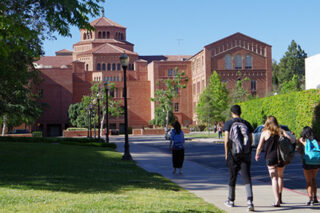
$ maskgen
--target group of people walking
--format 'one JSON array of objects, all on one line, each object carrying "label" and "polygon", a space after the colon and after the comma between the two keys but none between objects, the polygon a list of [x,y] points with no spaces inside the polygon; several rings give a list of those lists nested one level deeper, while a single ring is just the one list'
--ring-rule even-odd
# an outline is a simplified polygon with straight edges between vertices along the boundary
[{"label": "group of people walking", "polygon": [[[307,190],[309,198],[307,205],[312,205],[319,203],[317,197],[317,189],[316,176],[320,166],[319,160],[313,161],[309,155],[311,148],[318,149],[320,154],[319,142],[316,140],[311,128],[307,126],[303,128],[300,139],[294,140],[288,133],[281,128],[274,116],[268,116],[265,121],[255,156],[255,160],[259,162],[262,149],[264,148],[266,164],[271,180],[272,188],[275,200],[273,207],[280,207],[282,203],[283,175],[285,168],[288,163],[279,153],[279,144],[284,138],[289,141],[290,146],[292,146],[295,151],[296,141],[298,145],[298,151],[302,157],[302,165],[307,185]],[[241,109],[239,105],[233,105],[230,110],[232,119],[224,123],[223,130],[225,134],[224,144],[226,165],[229,169],[228,198],[224,204],[229,207],[234,207],[236,182],[239,171],[244,182],[247,198],[248,211],[254,211],[252,185],[250,170],[251,164],[251,156],[253,137],[252,139],[253,128],[249,122],[241,118]],[[183,165],[185,144],[184,134],[178,121],[173,124],[174,129],[171,133],[170,138],[170,148],[172,151],[172,159],[174,168],[173,173],[175,173],[178,168],[181,175]]]}]

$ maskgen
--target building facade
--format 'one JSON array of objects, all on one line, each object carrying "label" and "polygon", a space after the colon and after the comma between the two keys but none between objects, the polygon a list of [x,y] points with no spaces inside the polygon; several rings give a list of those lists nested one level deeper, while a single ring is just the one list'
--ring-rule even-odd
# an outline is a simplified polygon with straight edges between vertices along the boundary
[{"label": "building facade", "polygon": [[[38,122],[45,135],[50,136],[62,135],[62,130],[68,127],[67,112],[70,104],[80,102],[83,96],[90,94],[90,88],[93,82],[111,82],[115,84],[114,94],[115,99],[122,99],[123,83],[123,73],[119,58],[125,52],[130,58],[127,74],[128,106],[128,115],[129,127],[138,128],[149,126],[149,121],[154,118],[155,103],[150,101],[157,89],[161,88],[161,81],[165,79],[174,78],[173,70],[178,67],[179,73],[183,71],[189,80],[185,88],[178,91],[179,96],[173,102],[174,114],[184,127],[196,123],[195,108],[199,100],[199,96],[206,86],[213,70],[217,71],[222,81],[226,82],[227,88],[231,91],[239,77],[237,72],[241,72],[241,77],[250,77],[250,82],[245,83],[245,88],[252,93],[262,97],[272,89],[271,76],[271,46],[242,34],[237,33],[203,47],[201,51],[194,55],[173,55],[139,56],[134,50],[134,44],[127,41],[126,28],[104,17],[102,17],[90,23],[97,29],[94,31],[80,30],[80,41],[73,45],[73,51],[63,50],[56,52],[56,56],[44,56],[34,63],[35,67],[39,69],[44,80],[41,86],[44,98],[40,101],[48,105]],[[124,120],[120,117],[109,120],[110,128],[123,130]]]},{"label": "building facade", "polygon": [[320,89],[320,54],[319,54],[312,56],[305,59],[305,86],[307,90],[310,89]]}]

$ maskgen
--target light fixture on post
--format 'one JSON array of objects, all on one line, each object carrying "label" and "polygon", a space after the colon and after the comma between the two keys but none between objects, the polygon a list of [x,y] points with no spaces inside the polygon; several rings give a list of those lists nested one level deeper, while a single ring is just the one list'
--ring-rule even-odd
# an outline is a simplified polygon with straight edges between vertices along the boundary
[{"label": "light fixture on post", "polygon": [[125,122],[125,137],[124,154],[122,158],[124,160],[132,160],[129,149],[128,130],[128,122],[127,103],[127,86],[126,81],[127,79],[126,72],[129,62],[129,58],[124,52],[120,58],[120,62],[122,66],[124,73],[123,77],[124,81],[123,98],[124,96],[124,110],[125,116],[124,114]]},{"label": "light fixture on post", "polygon": [[109,124],[108,119],[109,121],[108,110],[108,90],[109,84],[108,86],[108,82],[107,80],[104,84],[106,96],[106,143],[109,143]]}]

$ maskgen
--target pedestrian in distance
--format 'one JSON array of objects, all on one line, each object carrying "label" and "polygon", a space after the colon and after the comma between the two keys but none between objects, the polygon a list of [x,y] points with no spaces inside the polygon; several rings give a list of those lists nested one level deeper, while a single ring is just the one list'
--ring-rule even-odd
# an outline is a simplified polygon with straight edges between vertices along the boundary
[{"label": "pedestrian in distance", "polygon": [[182,168],[184,160],[185,142],[184,134],[182,130],[181,131],[181,126],[179,122],[177,121],[175,121],[173,125],[173,129],[174,128],[171,132],[170,139],[170,144],[169,146],[172,151],[172,160],[174,171],[173,169],[173,174],[175,174],[178,167],[179,170],[179,174],[182,174]]},{"label": "pedestrian in distance", "polygon": [[232,119],[226,122],[223,129],[225,133],[224,145],[225,149],[225,157],[227,166],[229,169],[229,191],[228,200],[224,202],[226,206],[230,207],[234,207],[235,195],[235,190],[236,182],[239,170],[245,186],[247,198],[248,211],[254,211],[253,198],[252,186],[250,170],[251,162],[251,152],[252,136],[253,128],[250,123],[240,117],[241,113],[241,109],[239,105],[233,105],[231,108],[231,113]]},{"label": "pedestrian in distance", "polygon": [[315,138],[312,130],[311,127],[307,126],[302,129],[301,138],[297,141],[299,141],[299,149],[298,147],[299,152],[302,156],[302,163],[304,174],[306,181],[306,186],[309,198],[307,205],[313,205],[317,203],[319,203],[317,197],[317,189],[316,176],[318,172],[320,166],[316,161],[314,165],[312,162],[307,162],[306,160],[307,147],[313,146],[317,146],[317,144],[319,148],[319,142],[315,140]]},{"label": "pedestrian in distance", "polygon": [[219,139],[222,138],[222,125],[221,127],[220,122],[217,127],[218,131],[218,137]]},{"label": "pedestrian in distance", "polygon": [[283,179],[283,175],[285,167],[285,162],[281,159],[280,155],[279,144],[279,139],[281,135],[288,138],[291,144],[295,142],[285,131],[281,129],[278,123],[276,118],[273,116],[268,116],[265,121],[264,128],[261,134],[258,146],[256,152],[255,159],[257,162],[260,158],[260,154],[265,143],[265,157],[267,166],[271,180],[272,186],[273,191],[275,199],[274,207],[279,207],[282,202]]}]

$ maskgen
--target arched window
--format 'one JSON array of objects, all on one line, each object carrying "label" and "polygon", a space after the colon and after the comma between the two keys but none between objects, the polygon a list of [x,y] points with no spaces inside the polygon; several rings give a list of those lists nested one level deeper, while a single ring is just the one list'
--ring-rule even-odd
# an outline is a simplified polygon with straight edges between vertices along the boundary
[{"label": "arched window", "polygon": [[107,37],[106,36],[105,30],[104,32],[103,30],[102,37],[103,38]]},{"label": "arched window", "polygon": [[86,33],[83,33],[83,40],[86,40]]},{"label": "arched window", "polygon": [[92,39],[93,38],[92,33],[90,30],[90,39]]},{"label": "arched window", "polygon": [[116,32],[115,38],[118,39],[118,32]]},{"label": "arched window", "polygon": [[131,65],[132,70],[134,70],[134,64]]},{"label": "arched window", "polygon": [[228,55],[225,55],[225,69],[227,70],[231,70],[232,68],[232,56],[230,54],[226,54]]},{"label": "arched window", "polygon": [[120,40],[124,40],[124,38],[123,33],[120,33]]},{"label": "arched window", "polygon": [[249,54],[248,53],[245,57],[245,69],[252,69],[252,56]]},{"label": "arched window", "polygon": [[110,71],[111,69],[111,64],[109,62],[107,65],[107,70]]},{"label": "arched window", "polygon": [[121,70],[121,66],[119,62],[117,65],[117,70],[120,71]]},{"label": "arched window", "polygon": [[106,70],[106,66],[104,62],[102,65],[102,70],[105,71]]},{"label": "arched window", "polygon": [[111,38],[110,37],[110,33],[111,32],[107,31],[107,39]]},{"label": "arched window", "polygon": [[113,62],[112,66],[112,70],[115,71],[116,70],[116,66]]},{"label": "arched window", "polygon": [[90,65],[86,64],[86,71],[88,71],[88,66]]},{"label": "arched window", "polygon": [[240,54],[237,54],[235,58],[235,69],[242,69],[242,58]]},{"label": "arched window", "polygon": [[97,70],[101,70],[101,64],[99,62],[97,65]]},{"label": "arched window", "polygon": [[98,32],[98,37],[100,40],[101,36],[101,32]]}]

